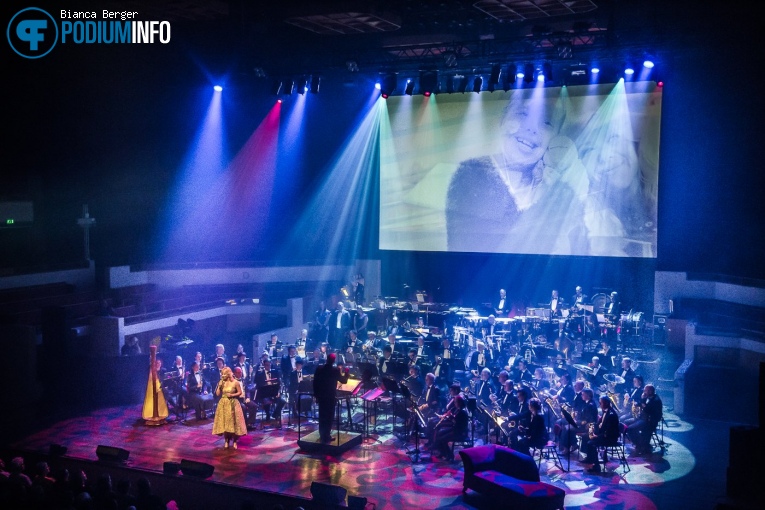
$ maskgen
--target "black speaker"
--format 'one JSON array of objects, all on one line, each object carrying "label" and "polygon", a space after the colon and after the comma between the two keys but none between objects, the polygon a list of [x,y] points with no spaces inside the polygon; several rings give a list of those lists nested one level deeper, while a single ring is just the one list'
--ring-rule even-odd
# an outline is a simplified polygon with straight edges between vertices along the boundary
[{"label": "black speaker", "polygon": [[368,501],[366,497],[361,497],[348,495],[348,510],[364,510]]},{"label": "black speaker", "polygon": [[129,456],[129,451],[121,448],[114,447],[102,445],[98,445],[96,450],[96,454],[99,460],[103,461],[116,462],[126,462]]},{"label": "black speaker", "polygon": [[345,506],[345,502],[347,493],[346,489],[342,487],[329,484],[324,484],[316,481],[312,482],[310,491],[314,502],[324,507],[333,508],[339,506]]},{"label": "black speaker", "polygon": [[183,475],[186,476],[201,478],[207,478],[211,477],[214,471],[214,466],[204,463],[187,460],[181,460],[180,469]]},{"label": "black speaker", "polygon": [[163,462],[163,473],[167,475],[177,475],[181,468],[181,464],[176,462]]}]

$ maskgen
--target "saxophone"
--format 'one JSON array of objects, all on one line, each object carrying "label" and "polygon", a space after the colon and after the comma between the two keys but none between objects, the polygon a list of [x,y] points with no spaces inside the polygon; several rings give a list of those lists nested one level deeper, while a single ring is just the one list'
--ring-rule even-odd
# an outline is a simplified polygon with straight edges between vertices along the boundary
[{"label": "saxophone", "polygon": [[616,393],[608,391],[607,395],[617,413],[621,412],[619,405],[619,401],[618,397]]},{"label": "saxophone", "polygon": [[589,439],[593,439],[595,437],[596,427],[596,423],[590,423],[586,426],[588,426],[588,435]]},{"label": "saxophone", "polygon": [[638,418],[641,412],[641,405],[636,402],[633,402],[631,409],[631,413],[633,417],[634,418]]}]

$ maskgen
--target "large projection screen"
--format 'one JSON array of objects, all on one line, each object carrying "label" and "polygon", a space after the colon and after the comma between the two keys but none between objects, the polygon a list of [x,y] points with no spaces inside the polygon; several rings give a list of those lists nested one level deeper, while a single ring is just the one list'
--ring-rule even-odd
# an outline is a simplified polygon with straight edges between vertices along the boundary
[{"label": "large projection screen", "polygon": [[381,102],[380,151],[380,249],[393,250],[505,253],[655,258],[657,254],[657,208],[661,89],[654,82],[620,83],[615,84],[541,88],[492,92],[419,96],[395,96]]}]

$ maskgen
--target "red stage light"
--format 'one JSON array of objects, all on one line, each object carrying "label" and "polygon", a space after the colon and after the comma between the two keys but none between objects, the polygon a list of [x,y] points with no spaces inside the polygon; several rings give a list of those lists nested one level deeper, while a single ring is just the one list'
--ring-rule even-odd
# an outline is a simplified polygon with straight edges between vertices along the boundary
[{"label": "red stage light", "polygon": [[664,84],[663,81],[659,81],[657,84],[658,87],[663,87]]},{"label": "red stage light", "polygon": [[382,98],[387,99],[389,97],[388,94],[383,93],[382,95],[381,93]]},{"label": "red stage light", "polygon": [[282,99],[277,99],[277,103],[281,104],[282,103]]},{"label": "red stage light", "polygon": [[425,93],[424,91],[424,96],[427,97],[428,97],[432,94],[431,93],[430,91],[426,91]]}]

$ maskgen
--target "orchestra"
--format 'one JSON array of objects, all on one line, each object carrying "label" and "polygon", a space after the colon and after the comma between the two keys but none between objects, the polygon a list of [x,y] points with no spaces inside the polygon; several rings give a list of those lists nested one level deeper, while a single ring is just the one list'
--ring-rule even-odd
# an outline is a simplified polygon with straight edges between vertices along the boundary
[{"label": "orchestra", "polygon": [[[528,307],[521,316],[516,305],[511,306],[506,290],[501,288],[497,299],[485,304],[485,316],[477,310],[452,307],[439,311],[440,321],[431,313],[386,302],[386,307],[363,309],[361,302],[338,302],[331,314],[322,302],[315,319],[292,344],[284,346],[275,332],[264,345],[257,346],[260,358],[249,360],[242,344],[238,344],[230,364],[243,388],[247,425],[253,426],[258,411],[280,423],[283,411],[308,417],[316,398],[297,390],[334,353],[338,364],[363,381],[362,391],[348,398],[349,427],[352,407],[360,408],[359,395],[381,387],[380,408],[373,412],[404,414],[407,425],[417,421],[428,444],[448,457],[446,443],[469,432],[525,452],[554,440],[560,455],[580,451],[595,470],[599,468],[592,449],[612,441],[614,426],[623,427],[636,452],[650,452],[650,437],[662,419],[662,403],[653,384],[645,384],[635,350],[626,347],[639,326],[631,323],[633,313],[623,316],[618,292],[597,292],[591,299],[578,284],[569,302],[555,289],[536,308]],[[187,363],[177,354],[169,370],[163,372],[170,402],[185,409],[193,409],[197,420],[204,420],[216,410],[213,391],[228,358],[223,343],[218,343],[209,357],[198,351]],[[395,385],[384,384],[385,379],[406,388],[412,400],[401,406],[385,408],[386,397],[396,402]],[[466,405],[473,398],[477,406]]]}]

